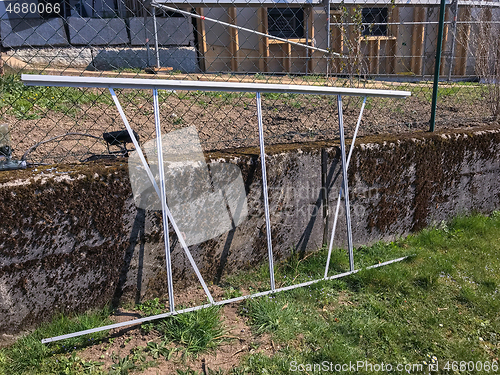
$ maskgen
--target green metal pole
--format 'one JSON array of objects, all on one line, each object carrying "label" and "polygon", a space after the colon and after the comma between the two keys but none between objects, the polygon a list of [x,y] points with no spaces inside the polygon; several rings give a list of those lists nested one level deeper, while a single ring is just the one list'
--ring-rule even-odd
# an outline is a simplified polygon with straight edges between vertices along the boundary
[{"label": "green metal pole", "polygon": [[438,86],[439,81],[440,65],[442,48],[443,32],[444,28],[445,10],[446,0],[441,0],[440,4],[439,23],[436,54],[435,67],[432,100],[431,112],[430,127],[429,131],[433,132],[435,128],[435,119],[437,102]]}]

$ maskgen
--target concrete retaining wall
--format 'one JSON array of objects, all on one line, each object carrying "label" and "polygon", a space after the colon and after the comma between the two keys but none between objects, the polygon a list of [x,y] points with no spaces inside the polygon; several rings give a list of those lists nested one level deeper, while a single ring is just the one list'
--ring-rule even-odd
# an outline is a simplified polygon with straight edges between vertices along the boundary
[{"label": "concrete retaining wall", "polygon": [[[136,209],[132,199],[126,163],[116,163],[30,171],[3,172],[0,176],[0,209],[4,214],[0,222],[0,333],[14,333],[49,319],[59,311],[81,311],[108,303],[150,297],[164,293],[166,288],[160,213]],[[366,244],[382,239],[392,239],[464,212],[479,211],[487,213],[500,207],[500,129],[485,128],[480,131],[440,134],[420,133],[405,137],[360,139],[356,147],[349,172],[355,244]],[[339,151],[335,143],[319,143],[268,147],[267,155],[273,243],[276,259],[286,257],[292,249],[314,251],[323,244],[324,219],[322,215],[321,153],[327,153],[327,185],[330,197],[329,212],[333,212],[340,182]],[[205,279],[216,281],[228,273],[250,267],[267,259],[266,238],[262,201],[260,165],[257,148],[210,155],[213,161],[235,163],[240,167],[247,192],[249,217],[235,230],[190,249]],[[176,291],[189,284],[195,286],[194,275],[182,250],[172,235],[173,247],[172,255]],[[345,222],[341,214],[337,246],[344,245]]]}]

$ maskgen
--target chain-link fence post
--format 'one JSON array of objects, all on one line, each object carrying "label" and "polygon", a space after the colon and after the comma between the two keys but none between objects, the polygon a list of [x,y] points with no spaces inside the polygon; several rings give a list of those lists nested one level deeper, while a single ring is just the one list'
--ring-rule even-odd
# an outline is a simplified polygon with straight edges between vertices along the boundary
[{"label": "chain-link fence post", "polygon": [[435,128],[435,121],[437,101],[437,96],[438,92],[440,71],[441,57],[441,52],[443,39],[443,35],[445,15],[445,10],[446,0],[441,0],[440,3],[439,18],[439,22],[437,40],[437,50],[435,60],[435,68],[433,88],[431,109],[430,128],[430,132],[433,132]]}]

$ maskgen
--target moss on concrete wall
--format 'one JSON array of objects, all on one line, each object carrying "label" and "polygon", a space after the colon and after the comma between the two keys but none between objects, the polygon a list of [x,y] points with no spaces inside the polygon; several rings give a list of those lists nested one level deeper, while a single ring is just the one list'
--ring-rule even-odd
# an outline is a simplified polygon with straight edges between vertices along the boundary
[{"label": "moss on concrete wall", "polygon": [[[49,319],[58,311],[75,312],[110,303],[156,296],[165,293],[166,285],[160,214],[137,209],[132,200],[126,160],[116,163],[50,167],[0,173],[0,209],[3,214],[0,229],[0,332],[17,332]],[[500,207],[500,129],[484,128],[456,133],[419,133],[406,136],[367,138],[358,140],[349,172],[354,241],[359,244],[397,237],[460,213],[474,211],[488,212]],[[338,147],[335,142],[318,142],[306,144],[267,147],[267,156],[273,244],[276,259],[285,257],[293,250],[310,251],[319,248],[323,242],[324,220],[322,216],[321,150],[325,149],[328,156],[327,182],[330,216],[335,212],[335,201],[341,179]],[[219,282],[229,273],[267,261],[266,235],[262,199],[259,149],[251,148],[212,153],[208,158],[214,161],[225,161],[237,164],[241,169],[248,200],[249,217],[234,231],[190,248],[203,276],[208,280]],[[171,232],[173,266],[176,289],[195,283],[194,274],[181,248]],[[341,214],[336,244],[344,245],[345,220]]]}]

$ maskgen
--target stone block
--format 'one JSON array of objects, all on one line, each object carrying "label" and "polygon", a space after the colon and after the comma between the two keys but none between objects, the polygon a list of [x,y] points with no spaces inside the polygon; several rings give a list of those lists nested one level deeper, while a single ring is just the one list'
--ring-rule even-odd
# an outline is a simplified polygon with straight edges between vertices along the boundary
[{"label": "stone block", "polygon": [[[193,26],[191,22],[191,18],[179,17],[169,17],[165,18],[157,18],[158,44],[162,46],[194,46],[194,41]],[[131,45],[144,46],[146,42],[146,36],[149,40],[151,46],[154,46],[154,26],[152,18],[148,18],[146,23],[147,29],[147,37],[146,34],[144,18],[140,17],[130,18],[130,29]]]},{"label": "stone block", "polygon": [[40,19],[5,19],[1,20],[0,32],[2,39],[2,45],[7,48],[18,47],[43,47],[64,46],[69,45],[64,28],[63,20],[59,17],[46,20]]},{"label": "stone block", "polygon": [[129,42],[125,21],[119,18],[107,18],[109,19],[95,18],[69,17],[68,22],[69,33],[70,39],[70,43],[74,45],[113,45],[128,44]]}]

